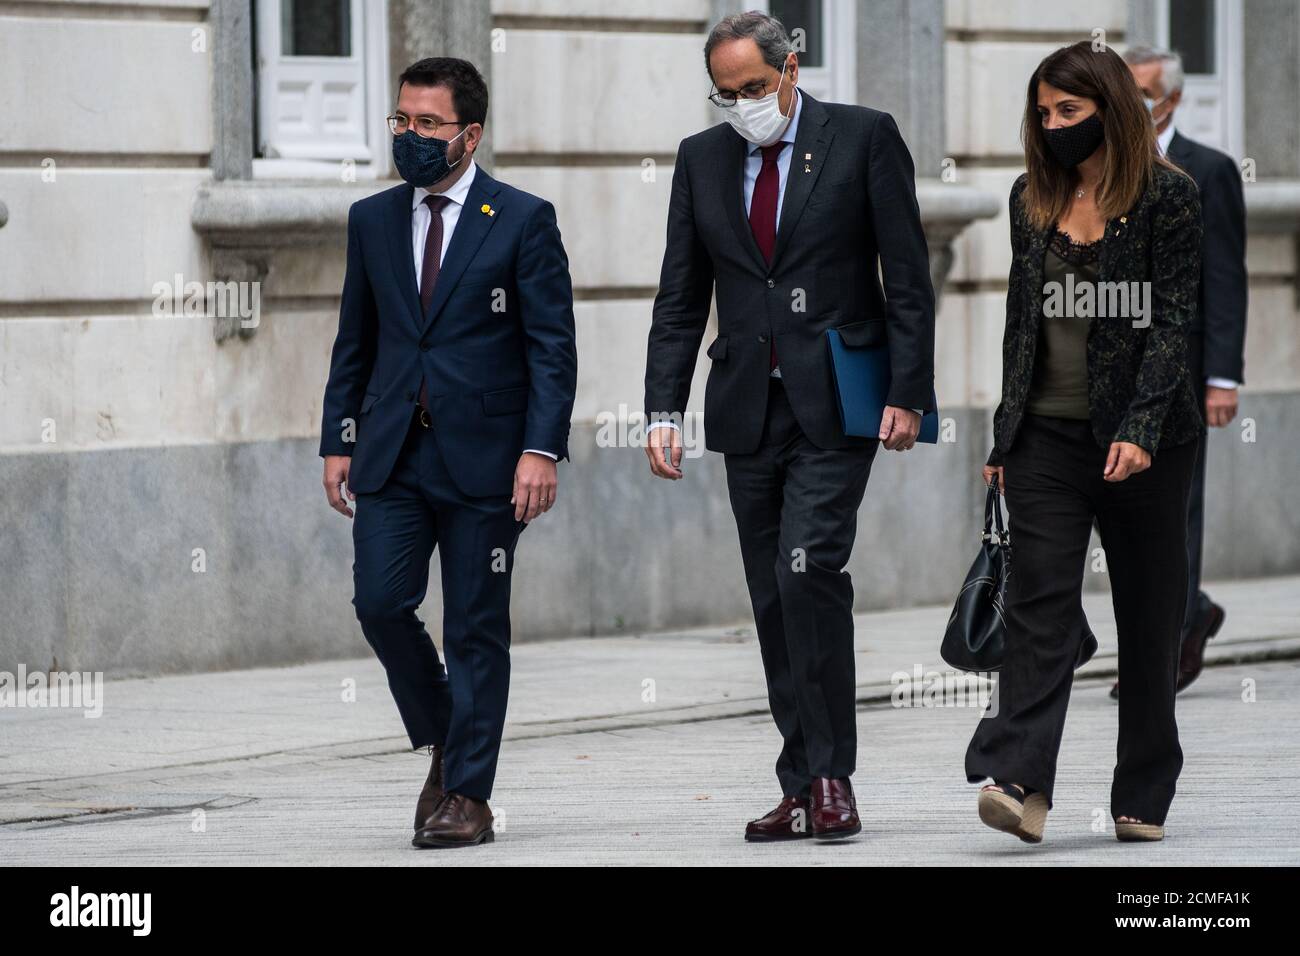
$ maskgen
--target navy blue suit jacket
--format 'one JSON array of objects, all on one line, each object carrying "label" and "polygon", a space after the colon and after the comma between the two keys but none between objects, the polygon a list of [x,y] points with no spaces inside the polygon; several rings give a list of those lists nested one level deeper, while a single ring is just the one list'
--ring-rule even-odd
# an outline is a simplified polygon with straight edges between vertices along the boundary
[{"label": "navy blue suit jacket", "polygon": [[339,322],[324,399],[320,455],[350,455],[349,488],[358,494],[378,491],[388,478],[411,423],[422,379],[426,382],[433,434],[454,483],[469,496],[510,494],[517,462],[524,449],[545,450],[565,458],[576,385],[576,354],[571,279],[552,204],[493,179],[479,167],[443,260],[428,312],[422,314],[413,258],[411,234],[413,187],[405,183],[354,203],[349,212],[346,271]]}]

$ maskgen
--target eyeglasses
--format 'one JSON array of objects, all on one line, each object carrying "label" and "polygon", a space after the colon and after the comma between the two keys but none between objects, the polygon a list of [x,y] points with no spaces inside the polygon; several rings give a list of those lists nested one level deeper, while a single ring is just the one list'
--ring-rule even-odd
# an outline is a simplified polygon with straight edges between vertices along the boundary
[{"label": "eyeglasses", "polygon": [[[709,94],[709,98],[717,107],[728,108],[735,106],[739,98],[748,99],[759,99],[767,95],[770,81],[752,83],[737,91],[720,91],[716,90]],[[778,83],[782,80],[788,67],[783,67]]]},{"label": "eyeglasses", "polygon": [[401,114],[394,114],[387,117],[387,123],[393,135],[400,135],[412,128],[421,137],[430,138],[435,136],[439,128],[444,125],[464,125],[459,121],[441,121],[429,116],[417,116],[412,123],[411,119]]}]

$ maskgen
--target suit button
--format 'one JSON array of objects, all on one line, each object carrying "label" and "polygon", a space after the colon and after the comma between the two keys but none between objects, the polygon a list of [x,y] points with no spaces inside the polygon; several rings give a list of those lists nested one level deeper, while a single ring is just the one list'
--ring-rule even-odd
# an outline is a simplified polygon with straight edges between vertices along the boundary
[{"label": "suit button", "polygon": [[760,334],[758,337],[758,342],[761,344],[765,344],[767,341],[767,336]]},{"label": "suit button", "polygon": [[421,351],[425,351],[426,352],[430,350],[430,344],[427,342],[421,342],[420,347]]},{"label": "suit button", "polygon": [[766,283],[768,288],[774,288],[776,284],[774,279],[769,278]]}]

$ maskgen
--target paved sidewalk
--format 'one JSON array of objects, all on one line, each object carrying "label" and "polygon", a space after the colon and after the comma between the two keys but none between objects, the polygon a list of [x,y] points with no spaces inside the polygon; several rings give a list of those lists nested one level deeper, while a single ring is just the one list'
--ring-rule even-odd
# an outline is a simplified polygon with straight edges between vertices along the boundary
[{"label": "paved sidewalk", "polygon": [[[518,645],[515,649],[511,706],[494,808],[506,823],[496,845],[481,851],[417,852],[407,847],[405,830],[428,763],[409,752],[379,665],[371,658],[253,671],[109,682],[101,718],[61,709],[0,709],[0,853],[6,862],[251,863],[761,863],[773,860],[739,841],[740,827],[778,797],[771,769],[777,750],[752,626]],[[1047,845],[1031,849],[978,826],[973,791],[961,778],[962,754],[978,714],[973,709],[895,709],[888,705],[895,672],[946,671],[936,652],[949,609],[925,608],[860,615],[857,619],[860,747],[857,787],[866,831],[851,847],[783,847],[788,862],[981,863],[1300,862],[1295,795],[1300,774],[1300,696],[1294,693],[1300,655],[1300,577],[1214,584],[1210,592],[1229,610],[1225,630],[1208,646],[1206,675],[1179,699],[1186,765],[1165,845],[1134,850],[1107,837],[1107,789],[1114,756],[1115,705],[1105,694],[1114,670],[1114,629],[1107,595],[1087,595],[1084,604],[1102,648],[1081,674],[1070,715]]]}]

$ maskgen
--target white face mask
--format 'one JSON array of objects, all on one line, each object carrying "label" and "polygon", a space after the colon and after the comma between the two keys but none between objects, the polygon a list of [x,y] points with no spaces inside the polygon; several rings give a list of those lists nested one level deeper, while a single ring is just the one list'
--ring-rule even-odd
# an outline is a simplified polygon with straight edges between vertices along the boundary
[{"label": "white face mask", "polygon": [[[780,112],[779,95],[785,74],[784,67],[776,91],[759,99],[738,99],[732,107],[719,107],[724,119],[744,138],[756,146],[767,146],[777,142],[791,119]],[[793,116],[794,105],[792,100],[791,108]]]}]

